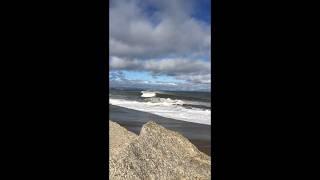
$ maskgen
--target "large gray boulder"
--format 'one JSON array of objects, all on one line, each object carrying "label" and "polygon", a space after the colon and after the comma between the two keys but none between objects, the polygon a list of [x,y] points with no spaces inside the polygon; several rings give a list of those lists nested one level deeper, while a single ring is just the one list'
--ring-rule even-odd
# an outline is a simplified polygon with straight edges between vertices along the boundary
[{"label": "large gray boulder", "polygon": [[[178,133],[167,129],[153,122],[146,123],[142,128],[139,136],[138,136],[111,122],[110,131],[110,139],[111,151],[109,159],[109,178],[113,180],[135,180],[141,179],[145,180],[158,179],[166,179],[170,180],[177,179],[210,179],[211,173],[211,161],[210,157],[200,151],[187,139]],[[120,142],[114,142],[113,138],[118,139]]]},{"label": "large gray boulder", "polygon": [[122,127],[118,124],[109,120],[109,149],[110,157],[114,156],[114,154],[120,152],[121,149],[126,146],[132,141],[138,137],[137,135],[127,130],[123,127]]}]

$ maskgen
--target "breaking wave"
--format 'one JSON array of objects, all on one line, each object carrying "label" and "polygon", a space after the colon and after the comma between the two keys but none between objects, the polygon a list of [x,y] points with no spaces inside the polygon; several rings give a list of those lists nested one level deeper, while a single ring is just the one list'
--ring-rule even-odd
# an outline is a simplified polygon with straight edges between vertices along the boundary
[{"label": "breaking wave", "polygon": [[197,103],[201,106],[206,106],[200,102],[188,102],[180,100],[176,100],[168,98],[159,98],[155,97],[157,93],[148,91],[142,91],[141,97],[145,97],[145,101],[135,101],[131,100],[121,99],[110,98],[109,100],[110,104],[130,109],[151,113],[157,115],[164,117],[169,118],[185,121],[197,123],[211,125],[211,110],[209,109],[197,108],[193,107],[189,107],[183,106],[190,103]]},{"label": "breaking wave", "polygon": [[156,96],[156,92],[146,91],[141,91],[142,94],[141,97],[155,97]]}]

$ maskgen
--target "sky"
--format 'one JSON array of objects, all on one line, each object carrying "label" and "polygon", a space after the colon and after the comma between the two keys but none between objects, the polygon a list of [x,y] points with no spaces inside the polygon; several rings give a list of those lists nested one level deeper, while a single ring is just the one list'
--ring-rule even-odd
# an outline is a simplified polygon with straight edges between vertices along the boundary
[{"label": "sky", "polygon": [[110,0],[109,13],[109,65],[110,69],[109,74],[109,83],[110,87],[119,87],[136,88],[160,90],[173,90],[210,91],[211,83],[211,56],[210,52],[211,40],[211,9],[210,0]]}]

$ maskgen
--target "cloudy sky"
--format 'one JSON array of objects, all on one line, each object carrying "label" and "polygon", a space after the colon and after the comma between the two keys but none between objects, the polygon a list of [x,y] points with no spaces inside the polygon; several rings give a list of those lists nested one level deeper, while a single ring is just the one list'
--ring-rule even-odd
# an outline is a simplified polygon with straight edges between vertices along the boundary
[{"label": "cloudy sky", "polygon": [[109,23],[110,31],[109,38],[109,48],[110,53],[109,62],[110,67],[109,78],[110,87],[127,87],[166,90],[210,90],[211,76],[211,57],[210,53],[211,39],[211,19],[210,0],[110,0]]}]

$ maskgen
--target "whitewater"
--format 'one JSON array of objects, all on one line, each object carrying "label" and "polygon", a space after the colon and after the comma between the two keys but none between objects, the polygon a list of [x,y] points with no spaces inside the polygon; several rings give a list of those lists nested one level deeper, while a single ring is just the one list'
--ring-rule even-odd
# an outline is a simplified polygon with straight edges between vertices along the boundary
[{"label": "whitewater", "polygon": [[173,100],[169,98],[153,98],[156,96],[156,92],[140,92],[142,93],[141,97],[147,98],[149,100],[144,102],[132,100],[121,99],[113,98],[109,98],[109,104],[139,111],[151,113],[157,115],[168,118],[190,122],[211,125],[211,110],[198,108],[187,108],[182,106],[185,102],[181,100]]}]

